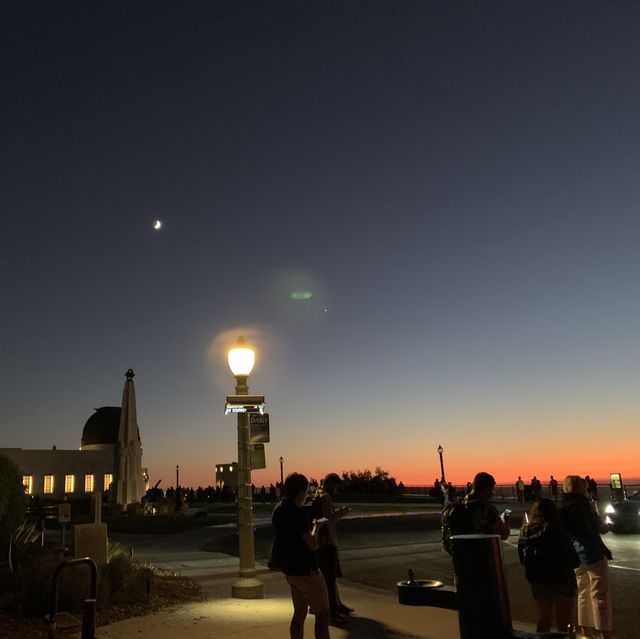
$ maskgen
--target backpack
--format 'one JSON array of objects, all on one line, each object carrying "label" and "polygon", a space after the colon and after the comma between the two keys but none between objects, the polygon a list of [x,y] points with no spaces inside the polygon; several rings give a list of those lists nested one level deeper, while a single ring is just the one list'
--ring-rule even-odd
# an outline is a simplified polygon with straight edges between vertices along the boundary
[{"label": "backpack", "polygon": [[441,518],[442,532],[442,544],[443,548],[447,553],[451,554],[451,536],[459,534],[475,533],[473,519],[467,505],[460,501],[456,501],[447,505],[443,510]]},{"label": "backpack", "polygon": [[528,582],[536,582],[541,580],[548,571],[548,566],[544,559],[543,546],[540,536],[528,539],[522,544],[520,556],[521,562],[525,569],[525,576]]}]

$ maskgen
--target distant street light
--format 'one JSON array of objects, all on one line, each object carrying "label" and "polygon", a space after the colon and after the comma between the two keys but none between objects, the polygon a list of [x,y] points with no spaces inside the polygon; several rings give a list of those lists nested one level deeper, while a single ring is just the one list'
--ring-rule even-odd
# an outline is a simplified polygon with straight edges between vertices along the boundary
[{"label": "distant street light", "polygon": [[284,481],[283,476],[283,463],[284,461],[282,455],[279,459],[280,467],[281,491],[283,490],[283,485]]},{"label": "distant street light", "polygon": [[437,449],[437,451],[439,455],[441,470],[441,482],[444,483],[445,481],[445,474],[443,460],[443,454],[444,450],[442,446],[440,444]]},{"label": "distant street light", "polygon": [[176,465],[176,490],[179,486],[179,465]]},{"label": "distant street light", "polygon": [[[250,450],[249,416],[247,412],[238,412],[237,417],[238,447],[238,471],[237,480],[238,502],[239,552],[239,578],[232,586],[232,597],[247,599],[264,598],[264,586],[256,577],[252,501]],[[247,380],[253,368],[255,357],[254,351],[249,347],[243,337],[239,337],[235,347],[228,352],[228,363],[236,380],[235,395],[248,395],[249,390]]]}]

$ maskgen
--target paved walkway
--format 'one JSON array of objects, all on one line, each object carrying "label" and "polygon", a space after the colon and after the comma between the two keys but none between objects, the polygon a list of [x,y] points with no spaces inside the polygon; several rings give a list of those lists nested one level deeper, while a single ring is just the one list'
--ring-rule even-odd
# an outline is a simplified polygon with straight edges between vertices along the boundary
[{"label": "paved walkway", "polygon": [[[265,566],[258,566],[258,576],[265,585],[265,598],[261,600],[239,600],[230,598],[231,586],[237,575],[238,559],[219,553],[203,553],[195,551],[161,563],[166,567],[190,576],[202,586],[207,597],[206,601],[179,606],[146,616],[126,620],[96,629],[97,639],[226,639],[247,637],[251,639],[288,639],[292,607],[287,584],[281,574],[270,571]],[[400,606],[392,593],[341,580],[341,593],[344,600],[357,610],[344,627],[331,627],[331,639],[459,639],[457,616],[455,611],[424,607]],[[313,638],[313,616],[307,619],[305,637]]]},{"label": "paved walkway", "polygon": [[[288,586],[282,574],[273,572],[263,565],[257,565],[258,578],[265,584],[265,598],[260,600],[240,600],[230,598],[231,587],[238,575],[238,558],[225,554],[198,550],[204,539],[215,533],[224,534],[223,527],[214,526],[208,529],[198,529],[173,536],[149,536],[113,535],[125,545],[133,547],[135,556],[159,567],[190,577],[200,584],[206,596],[206,601],[178,606],[146,616],[126,620],[96,629],[96,639],[241,639],[288,639],[292,606]],[[396,595],[392,592],[340,579],[340,590],[343,600],[357,610],[344,626],[331,628],[331,639],[459,639],[457,612],[438,608],[403,606],[398,604]],[[313,616],[308,616],[304,637],[313,638]],[[270,517],[257,517],[258,526],[270,524]],[[513,623],[517,629],[532,631],[530,626]]]}]

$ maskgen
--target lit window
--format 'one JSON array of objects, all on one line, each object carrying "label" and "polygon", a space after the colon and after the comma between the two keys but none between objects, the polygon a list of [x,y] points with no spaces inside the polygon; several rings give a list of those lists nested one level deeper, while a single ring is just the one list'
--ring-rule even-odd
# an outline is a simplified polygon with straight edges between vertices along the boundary
[{"label": "lit window", "polygon": [[54,486],[54,475],[44,475],[44,493],[47,494],[53,494]]},{"label": "lit window", "polygon": [[87,492],[93,492],[94,488],[94,478],[93,474],[86,474],[84,478],[84,491]]},{"label": "lit window", "polygon": [[25,493],[31,495],[33,492],[33,479],[32,475],[23,475],[23,484],[25,491]]},{"label": "lit window", "polygon": [[112,482],[113,482],[113,475],[110,473],[104,473],[103,491],[108,491]]},{"label": "lit window", "polygon": [[74,493],[75,479],[74,475],[65,475],[65,493]]},{"label": "lit window", "polygon": [[231,472],[233,471],[233,467],[231,466],[229,466],[229,471]]}]

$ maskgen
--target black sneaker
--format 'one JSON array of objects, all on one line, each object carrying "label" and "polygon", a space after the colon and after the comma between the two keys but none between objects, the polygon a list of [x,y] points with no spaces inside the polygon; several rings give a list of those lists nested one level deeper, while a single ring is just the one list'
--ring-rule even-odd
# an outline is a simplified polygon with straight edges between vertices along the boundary
[{"label": "black sneaker", "polygon": [[356,610],[343,604],[340,604],[339,609],[338,607],[338,612],[343,615],[347,615],[352,613]]}]

